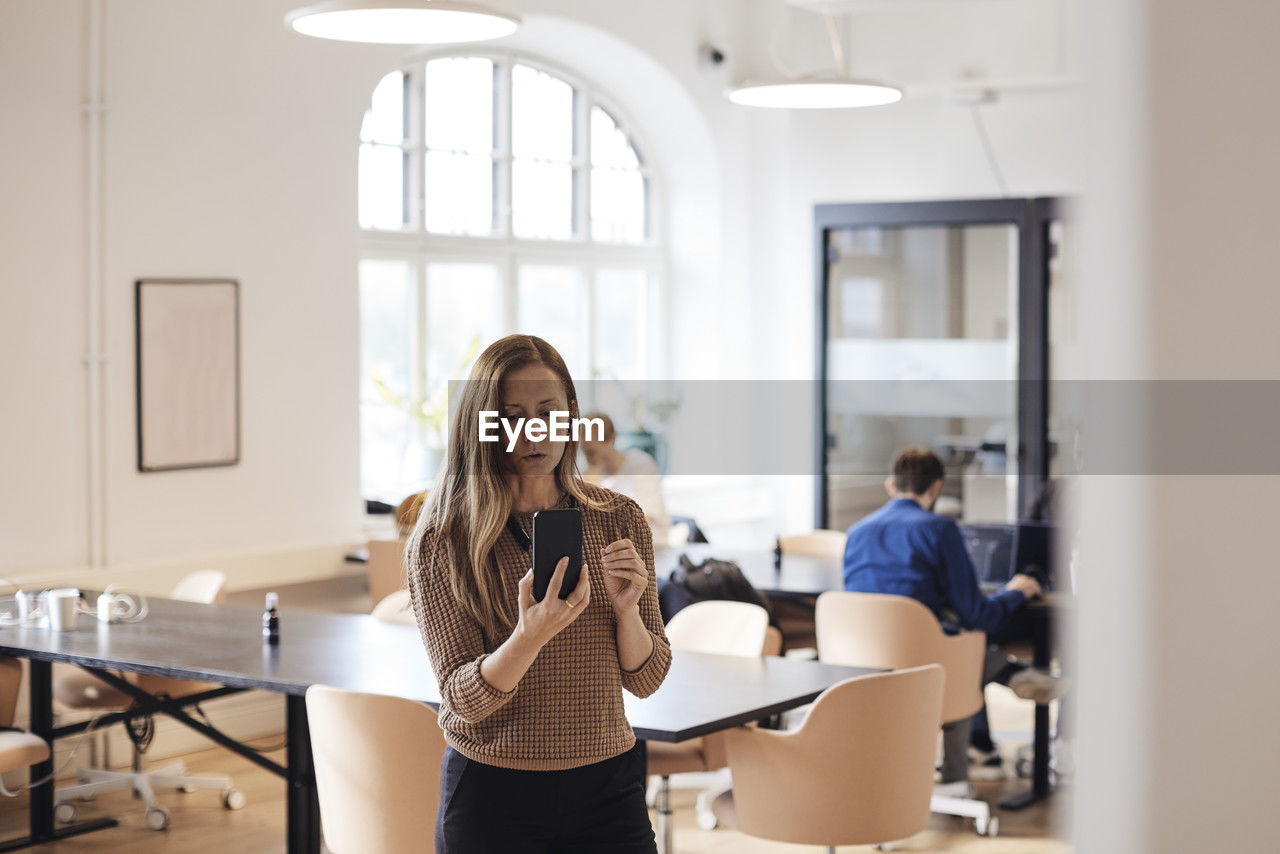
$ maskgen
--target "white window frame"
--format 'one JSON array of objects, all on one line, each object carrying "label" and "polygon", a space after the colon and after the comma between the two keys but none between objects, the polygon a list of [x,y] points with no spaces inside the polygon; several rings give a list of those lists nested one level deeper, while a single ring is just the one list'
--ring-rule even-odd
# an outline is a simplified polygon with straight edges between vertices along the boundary
[{"label": "white window frame", "polygon": [[[521,51],[451,50],[422,51],[395,69],[405,73],[405,101],[408,126],[400,148],[417,155],[408,157],[405,178],[408,194],[405,226],[400,229],[360,229],[359,260],[387,260],[409,264],[417,301],[410,395],[418,395],[427,387],[428,268],[431,263],[471,263],[493,265],[498,269],[502,287],[502,326],[507,333],[517,331],[518,270],[522,265],[541,264],[576,268],[585,276],[588,376],[574,377],[579,383],[595,379],[598,328],[595,322],[597,273],[611,269],[643,271],[649,278],[644,365],[648,379],[666,375],[667,362],[667,283],[669,278],[663,186],[658,170],[649,156],[650,147],[634,129],[634,122],[604,93],[579,76],[541,57]],[[435,234],[425,231],[423,173],[426,149],[424,133],[424,67],[429,60],[450,57],[480,57],[492,61],[501,72],[495,75],[495,162],[501,163],[494,180],[495,234],[484,236]],[[511,181],[513,158],[510,145],[512,68],[519,63],[560,78],[574,89],[575,152],[572,166],[575,175],[573,236],[568,239],[517,238],[512,234]],[[646,240],[637,244],[593,240],[590,221],[591,152],[590,114],[594,105],[607,112],[640,155],[640,171],[646,182]],[[581,405],[591,405],[589,388]]]}]

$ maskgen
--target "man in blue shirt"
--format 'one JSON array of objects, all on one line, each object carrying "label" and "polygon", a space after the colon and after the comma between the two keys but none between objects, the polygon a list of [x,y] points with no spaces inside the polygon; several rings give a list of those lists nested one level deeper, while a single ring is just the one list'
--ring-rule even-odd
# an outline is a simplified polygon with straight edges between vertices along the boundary
[{"label": "man in blue shirt", "polygon": [[[925,447],[911,446],[898,451],[885,484],[891,501],[850,528],[844,558],[844,586],[847,591],[900,595],[916,599],[929,608],[949,632],[964,629],[996,633],[1007,625],[1012,615],[1028,600],[1041,594],[1040,584],[1032,576],[1017,574],[1002,591],[986,597],[980,590],[976,572],[955,522],[931,512],[943,485],[944,468],[939,458]],[[988,653],[983,676],[984,682],[997,681],[1007,685],[1019,696],[1045,703],[1060,692],[1061,684],[1049,675],[1020,665],[993,648]],[[944,752],[940,782],[968,784],[968,751],[972,719],[944,725]]]}]

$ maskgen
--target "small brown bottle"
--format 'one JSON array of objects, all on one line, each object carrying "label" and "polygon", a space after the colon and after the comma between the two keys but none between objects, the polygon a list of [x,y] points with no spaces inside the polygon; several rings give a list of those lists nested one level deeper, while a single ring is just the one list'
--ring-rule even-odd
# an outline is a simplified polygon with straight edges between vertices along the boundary
[{"label": "small brown bottle", "polygon": [[262,630],[264,642],[268,644],[275,645],[279,643],[278,594],[270,591],[266,596]]}]

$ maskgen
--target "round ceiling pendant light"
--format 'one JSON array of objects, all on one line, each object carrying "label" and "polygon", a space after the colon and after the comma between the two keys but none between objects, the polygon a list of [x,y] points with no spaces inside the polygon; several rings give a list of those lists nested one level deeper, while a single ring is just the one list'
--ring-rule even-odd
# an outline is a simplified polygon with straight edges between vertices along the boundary
[{"label": "round ceiling pendant light", "polygon": [[343,41],[383,44],[442,44],[484,41],[503,37],[514,32],[520,26],[518,18],[467,0],[329,0],[292,11],[285,16],[285,24],[300,34]]},{"label": "round ceiling pendant light", "polygon": [[734,103],[747,106],[786,109],[834,109],[878,106],[899,102],[904,95],[901,89],[876,81],[843,77],[802,78],[744,83],[729,90],[726,96]]}]

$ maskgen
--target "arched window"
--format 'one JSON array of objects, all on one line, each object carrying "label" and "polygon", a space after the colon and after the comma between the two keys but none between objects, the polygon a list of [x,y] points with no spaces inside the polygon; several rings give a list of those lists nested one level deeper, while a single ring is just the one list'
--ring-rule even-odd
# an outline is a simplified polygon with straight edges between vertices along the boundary
[{"label": "arched window", "polygon": [[377,85],[362,124],[359,151],[358,217],[362,235],[360,273],[362,492],[389,501],[423,485],[433,473],[444,434],[447,383],[464,376],[479,349],[499,336],[517,331],[543,336],[560,350],[576,379],[645,379],[654,373],[660,348],[659,295],[664,264],[655,179],[639,145],[599,91],[540,61],[508,53],[435,56],[387,74]]}]

